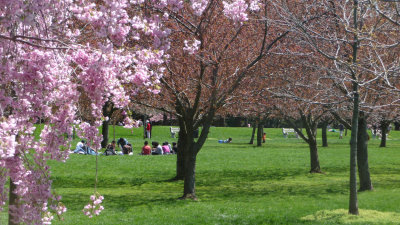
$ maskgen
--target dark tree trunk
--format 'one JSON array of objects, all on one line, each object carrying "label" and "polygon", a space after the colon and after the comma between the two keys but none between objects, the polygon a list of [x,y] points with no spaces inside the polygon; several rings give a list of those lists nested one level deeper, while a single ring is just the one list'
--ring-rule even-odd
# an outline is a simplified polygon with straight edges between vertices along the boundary
[{"label": "dark tree trunk", "polygon": [[[13,192],[16,190],[16,186],[13,182],[11,178],[10,179],[9,196],[9,205],[11,205],[15,206],[19,203],[17,202],[18,198],[17,195]],[[19,223],[15,223],[17,218],[16,218],[12,215],[10,211],[11,210],[9,207],[9,211],[8,216],[9,214],[8,223],[10,225],[16,225]]]},{"label": "dark tree trunk", "polygon": [[197,154],[192,150],[194,149],[187,149],[189,150],[185,155],[185,167],[184,186],[184,193],[182,197],[183,199],[190,198],[196,200],[197,198],[195,192],[195,174],[196,156]]},{"label": "dark tree trunk", "polygon": [[358,85],[355,83],[353,83],[354,94],[353,101],[353,109],[352,124],[352,128],[350,146],[350,186],[349,209],[349,213],[355,215],[359,214],[358,208],[357,189],[357,150],[358,144],[357,140],[358,130],[358,124],[359,106],[359,102]]},{"label": "dark tree trunk", "polygon": [[318,155],[318,151],[317,142],[315,139],[311,139],[309,144],[310,152],[310,162],[311,166],[310,173],[321,173],[320,165]]},{"label": "dark tree trunk", "polygon": [[[359,86],[357,82],[358,78],[356,71],[351,70],[351,73],[353,81],[352,83],[353,99],[353,110],[351,131],[350,150],[350,183],[349,187],[350,191],[349,202],[349,214],[355,215],[359,215],[357,193],[357,144],[358,128],[359,106]],[[359,46],[358,33],[359,32],[354,32],[354,40],[352,44],[352,65],[355,66],[357,62],[357,55]],[[359,4],[358,0],[353,0],[353,22],[354,30],[358,31],[358,25],[359,25],[357,13],[359,9]]]},{"label": "dark tree trunk", "polygon": [[254,142],[255,133],[256,129],[257,123],[254,122],[253,125],[252,133],[251,138],[249,144],[253,144]]},{"label": "dark tree trunk", "polygon": [[306,116],[301,111],[300,115],[301,117],[301,121],[306,131],[307,135],[307,137],[301,132],[301,128],[300,130],[293,121],[289,120],[288,121],[294,128],[298,135],[309,145],[310,151],[310,173],[321,173],[320,165],[319,161],[317,143],[316,139],[317,133],[317,121],[313,121],[313,117],[310,115]]},{"label": "dark tree trunk", "polygon": [[322,124],[322,147],[328,147],[327,136],[327,129],[328,123],[327,121],[323,121]]},{"label": "dark tree trunk", "polygon": [[76,134],[75,125],[73,125],[73,140],[77,139],[76,138]]},{"label": "dark tree trunk", "polygon": [[102,111],[104,116],[110,118],[106,121],[103,121],[102,126],[102,131],[103,139],[101,143],[101,147],[104,148],[106,148],[107,144],[108,144],[109,134],[108,135],[109,129],[109,123],[111,119],[111,117],[115,109],[113,104],[111,101],[107,101],[103,106]]},{"label": "dark tree trunk", "polygon": [[105,121],[103,121],[102,126],[102,131],[103,139],[101,143],[101,147],[104,148],[106,148],[107,144],[108,144],[108,140],[109,136],[108,137],[109,127],[109,120]]},{"label": "dark tree trunk", "polygon": [[143,134],[143,138],[146,139],[147,138],[147,134],[146,130],[147,126],[146,119],[147,121],[147,116],[144,115],[143,118],[143,132],[144,130]]},{"label": "dark tree trunk", "polygon": [[258,122],[257,131],[257,146],[262,146],[262,139],[263,125],[261,121]]},{"label": "dark tree trunk", "polygon": [[317,132],[317,121],[313,121],[313,119],[311,115],[310,115],[306,118],[303,114],[302,119],[303,117],[303,124],[305,124],[305,127],[308,138],[308,142],[310,150],[310,164],[311,168],[310,169],[310,173],[321,173],[320,165],[319,160],[318,153],[317,140],[316,142]]},{"label": "dark tree trunk", "polygon": [[372,183],[370,177],[369,167],[368,162],[368,143],[367,122],[365,116],[363,112],[360,112],[358,125],[357,156],[357,162],[360,184],[359,192],[360,191],[364,191],[373,189]]},{"label": "dark tree trunk", "polygon": [[226,121],[225,123],[225,117],[223,117],[221,116],[218,123],[218,126],[223,127],[227,126],[225,125]]},{"label": "dark tree trunk", "polygon": [[115,122],[113,125],[113,141],[117,140],[116,139],[116,135],[115,126]]},{"label": "dark tree trunk", "polygon": [[[178,180],[182,180],[184,179],[185,165],[185,159],[184,154],[186,150],[186,149],[183,148],[186,146],[187,141],[187,137],[186,133],[182,130],[180,130],[178,136],[178,141],[177,145],[178,149],[177,158],[176,177],[173,179]],[[181,124],[183,125],[182,121],[179,118],[178,120],[180,127],[182,127]]]},{"label": "dark tree trunk", "polygon": [[163,116],[163,125],[167,125],[168,123],[168,118],[166,113],[164,113]]},{"label": "dark tree trunk", "polygon": [[394,128],[397,132],[398,131],[400,130],[400,122],[395,122],[394,124]]},{"label": "dark tree trunk", "polygon": [[386,147],[386,142],[387,138],[386,136],[389,124],[390,123],[386,121],[382,121],[381,124],[381,140],[380,147]]}]

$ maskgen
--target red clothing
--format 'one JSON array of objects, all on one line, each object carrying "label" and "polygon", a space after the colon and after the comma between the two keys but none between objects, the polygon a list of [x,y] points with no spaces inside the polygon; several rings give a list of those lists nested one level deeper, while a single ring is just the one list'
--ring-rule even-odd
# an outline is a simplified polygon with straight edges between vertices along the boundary
[{"label": "red clothing", "polygon": [[143,145],[142,151],[142,155],[150,155],[151,153],[151,147],[147,145],[145,145],[144,147]]},{"label": "red clothing", "polygon": [[149,123],[147,123],[146,130],[149,131],[151,130],[151,124]]}]

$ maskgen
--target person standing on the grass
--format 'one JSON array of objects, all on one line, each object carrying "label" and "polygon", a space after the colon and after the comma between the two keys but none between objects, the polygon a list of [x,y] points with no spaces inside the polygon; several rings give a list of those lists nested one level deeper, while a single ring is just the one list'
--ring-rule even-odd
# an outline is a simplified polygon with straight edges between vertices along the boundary
[{"label": "person standing on the grass", "polygon": [[146,132],[147,138],[149,138],[150,140],[151,136],[151,123],[148,121],[150,120],[146,120]]},{"label": "person standing on the grass", "polygon": [[263,133],[262,140],[264,144],[266,140],[266,133]]},{"label": "person standing on the grass", "polygon": [[339,124],[339,128],[340,134],[339,139],[343,139],[343,137],[344,125],[343,124]]}]

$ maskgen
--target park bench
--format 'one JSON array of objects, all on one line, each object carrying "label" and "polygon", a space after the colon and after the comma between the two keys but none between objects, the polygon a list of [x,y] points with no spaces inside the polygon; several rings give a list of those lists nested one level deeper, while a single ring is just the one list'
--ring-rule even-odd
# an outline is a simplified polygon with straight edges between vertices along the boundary
[{"label": "park bench", "polygon": [[292,128],[282,128],[282,132],[285,138],[286,138],[290,135],[288,134],[293,134],[297,137],[295,138],[299,138],[297,132]]},{"label": "park bench", "polygon": [[178,133],[180,130],[180,128],[178,128],[170,127],[171,138],[175,138],[177,132]]},{"label": "park bench", "polygon": [[[381,139],[382,138],[382,134],[380,129],[377,129],[375,134],[373,129],[371,129],[372,136],[373,138],[377,138]],[[388,135],[386,132],[386,137],[388,137]]]}]

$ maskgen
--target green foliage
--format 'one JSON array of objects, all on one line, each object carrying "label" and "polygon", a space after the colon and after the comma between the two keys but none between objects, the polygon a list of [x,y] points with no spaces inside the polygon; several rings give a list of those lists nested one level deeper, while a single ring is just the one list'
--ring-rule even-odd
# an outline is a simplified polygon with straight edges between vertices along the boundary
[{"label": "green foliage", "polygon": [[[124,137],[133,144],[134,156],[99,156],[99,177],[98,192],[105,196],[104,205],[105,209],[100,216],[90,219],[83,216],[82,209],[94,192],[95,156],[73,155],[66,163],[52,162],[52,170],[53,186],[58,194],[63,196],[63,202],[68,208],[64,221],[56,221],[52,224],[234,224],[346,224],[350,219],[337,215],[337,209],[348,208],[349,160],[349,143],[350,133],[343,139],[338,139],[340,134],[328,132],[329,148],[319,147],[319,152],[322,174],[308,174],[310,163],[308,146],[300,139],[283,137],[280,129],[265,129],[267,140],[261,148],[249,144],[252,128],[222,128],[212,127],[208,140],[197,157],[196,180],[196,188],[199,201],[177,200],[183,194],[183,181],[169,181],[175,174],[176,155],[156,156],[142,156],[138,155],[143,144],[143,128],[135,128],[132,135],[130,130],[120,127],[116,127],[117,138]],[[379,140],[371,140],[369,144],[370,170],[375,191],[359,193],[359,206],[362,214],[366,210],[375,210],[375,219],[361,220],[352,220],[352,224],[395,224],[399,221],[380,219],[390,215],[399,215],[400,189],[398,182],[400,178],[400,132],[392,131],[389,137],[387,148],[379,148]],[[153,137],[150,141],[169,142],[178,141],[170,137],[169,127],[154,126]],[[219,145],[218,140],[233,137],[233,143]],[[6,222],[4,212],[0,218],[0,225]],[[110,142],[114,131],[110,126]],[[320,216],[331,213],[336,214],[332,216]],[[326,210],[321,215],[320,210]]]}]

